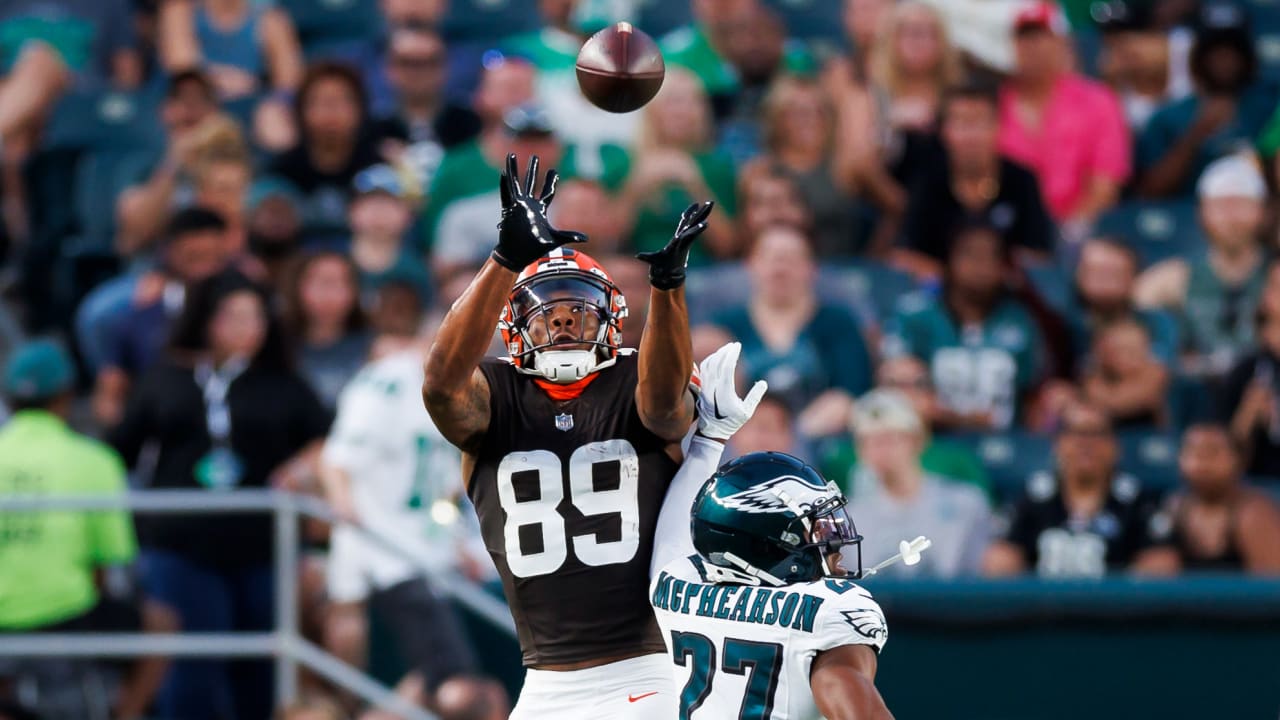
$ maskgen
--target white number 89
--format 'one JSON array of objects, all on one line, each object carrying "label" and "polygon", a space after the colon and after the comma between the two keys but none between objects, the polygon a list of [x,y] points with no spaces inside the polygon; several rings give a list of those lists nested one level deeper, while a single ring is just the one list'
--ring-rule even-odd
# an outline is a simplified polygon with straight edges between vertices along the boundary
[{"label": "white number 89", "polygon": [[[519,578],[550,574],[560,568],[568,554],[565,520],[556,509],[564,498],[563,467],[558,457],[549,450],[509,453],[499,464],[496,477],[500,503],[506,515],[504,530],[506,557],[511,573]],[[585,516],[619,513],[621,517],[621,538],[615,541],[601,542],[592,533],[572,537],[575,555],[586,565],[595,566],[624,563],[632,559],[639,547],[639,526],[638,489],[639,459],[633,446],[627,440],[615,439],[585,445],[575,450],[569,461],[569,486],[572,504]],[[619,487],[611,490],[594,490],[592,471],[594,464],[619,462]],[[538,479],[539,497],[525,502],[517,500],[512,480],[514,473],[535,472]],[[519,529],[523,526],[536,526],[541,537],[542,551],[531,553],[522,552]]]}]

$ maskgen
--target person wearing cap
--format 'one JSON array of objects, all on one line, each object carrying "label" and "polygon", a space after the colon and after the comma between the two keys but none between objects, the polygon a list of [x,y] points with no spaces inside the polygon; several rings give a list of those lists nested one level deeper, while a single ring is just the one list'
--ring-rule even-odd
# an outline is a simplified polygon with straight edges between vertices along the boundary
[{"label": "person wearing cap", "polygon": [[[509,152],[521,157],[539,156],[543,173],[554,168],[563,182],[586,175],[580,168],[578,146],[564,142],[556,133],[550,116],[539,102],[528,101],[513,107],[502,113],[499,127],[484,132],[477,140],[459,145],[446,153],[428,191],[428,200],[420,222],[419,247],[428,254],[436,280],[441,287],[457,274],[468,275],[488,257],[493,241],[493,213],[501,206],[497,189],[500,168]],[[605,161],[599,180],[607,190],[617,190],[627,171],[626,153],[620,148],[609,146],[600,149]]]},{"label": "person wearing cap", "polygon": [[423,298],[430,298],[432,280],[420,261],[406,248],[405,237],[413,221],[413,211],[401,173],[389,165],[378,164],[357,174],[354,183],[355,195],[349,207],[348,223],[351,229],[350,255],[359,271],[363,306],[368,310],[372,308],[372,300],[381,286],[393,277],[402,280],[410,280]]},{"label": "person wearing cap", "polygon": [[921,457],[929,436],[912,403],[899,392],[878,388],[858,399],[850,420],[860,461],[850,493],[850,507],[864,538],[863,554],[869,557],[887,557],[897,551],[896,542],[922,535],[930,537],[937,552],[913,567],[897,566],[888,571],[903,577],[951,577],[978,574],[990,531],[990,515],[985,497],[977,488],[923,470]]},{"label": "person wearing cap", "polygon": [[1196,37],[1189,62],[1196,90],[1193,94],[1164,106],[1153,117],[1138,142],[1139,194],[1147,198],[1190,198],[1195,190],[1197,179],[1213,160],[1249,146],[1262,130],[1277,104],[1277,95],[1271,86],[1257,82],[1259,61],[1244,9],[1230,2],[1211,0],[1204,3],[1199,13]]},{"label": "person wearing cap", "polygon": [[1000,94],[1000,149],[1003,154],[1035,172],[1052,217],[1070,228],[1086,226],[1118,199],[1120,190],[1131,174],[1131,139],[1123,110],[1112,90],[1073,71],[1066,21],[1056,3],[1040,0],[1024,7],[1016,16],[1013,27],[1016,69]]},{"label": "person wearing cap", "polygon": [[[96,577],[99,570],[132,564],[137,554],[137,541],[129,511],[0,511],[0,644],[5,632],[174,632],[177,624],[171,613],[138,597],[120,597],[102,592]],[[105,445],[73,431],[65,422],[71,407],[75,372],[70,356],[58,343],[44,339],[29,341],[14,352],[4,368],[0,390],[16,413],[0,430],[0,496],[120,496],[126,492],[126,472],[119,456]],[[142,717],[164,676],[167,660],[149,656],[136,661],[115,702],[113,718]]]},{"label": "person wearing cap", "polygon": [[1141,308],[1163,308],[1178,314],[1182,320],[1184,371],[1219,376],[1254,339],[1254,313],[1265,278],[1265,252],[1258,239],[1264,222],[1266,186],[1258,161],[1250,152],[1218,159],[1205,170],[1197,184],[1200,201],[1200,217],[1206,243],[1203,250],[1188,257],[1170,258],[1150,268],[1139,277],[1134,292],[1135,302]]}]

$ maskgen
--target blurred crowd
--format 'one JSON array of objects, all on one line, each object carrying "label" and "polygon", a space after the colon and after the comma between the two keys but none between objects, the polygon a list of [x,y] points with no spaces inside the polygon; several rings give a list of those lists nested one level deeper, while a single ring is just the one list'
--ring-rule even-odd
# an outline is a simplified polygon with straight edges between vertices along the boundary
[{"label": "blurred crowd", "polygon": [[[690,201],[716,200],[709,228],[692,252],[687,292],[698,359],[730,339],[742,342],[743,382],[768,379],[770,393],[728,451],[782,450],[803,456],[846,490],[870,559],[892,554],[899,540],[928,534],[937,548],[919,565],[888,570],[903,577],[1169,575],[1193,569],[1280,575],[1280,12],[1266,0],[636,0],[8,0],[0,15],[0,494],[122,492],[129,486],[202,490],[269,486],[322,496],[345,522],[379,527],[427,565],[486,583],[493,572],[469,522],[454,453],[420,408],[420,357],[433,327],[494,247],[501,159],[536,155],[562,175],[551,222],[580,232],[630,301],[624,342],[637,345],[649,288],[636,252],[660,248]],[[0,630],[269,630],[274,619],[270,519],[242,514],[132,518],[128,513],[0,513],[0,577],[0,621]],[[306,631],[346,661],[367,666],[371,614],[407,642],[401,694],[449,717],[501,717],[506,700],[470,652],[458,619],[415,569],[350,530],[305,526],[308,561],[298,572]],[[264,663],[148,660],[126,668],[113,703],[117,717],[266,718],[271,712],[271,669]],[[587,35],[621,18],[659,37],[668,70],[658,97],[637,113],[614,116],[591,106],[578,91],[573,61]],[[359,710],[353,697],[313,696],[281,718],[342,718]],[[0,716],[24,717],[13,699],[0,662]]]}]

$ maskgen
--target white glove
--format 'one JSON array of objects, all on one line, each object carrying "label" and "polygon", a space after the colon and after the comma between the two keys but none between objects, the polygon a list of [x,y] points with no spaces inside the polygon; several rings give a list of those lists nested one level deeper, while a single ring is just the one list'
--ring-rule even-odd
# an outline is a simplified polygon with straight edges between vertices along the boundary
[{"label": "white glove", "polygon": [[744,399],[737,396],[735,385],[736,366],[742,346],[736,341],[723,346],[702,361],[699,367],[701,390],[697,397],[698,434],[717,440],[726,441],[749,420],[767,390],[767,383],[762,380],[755,383]]}]

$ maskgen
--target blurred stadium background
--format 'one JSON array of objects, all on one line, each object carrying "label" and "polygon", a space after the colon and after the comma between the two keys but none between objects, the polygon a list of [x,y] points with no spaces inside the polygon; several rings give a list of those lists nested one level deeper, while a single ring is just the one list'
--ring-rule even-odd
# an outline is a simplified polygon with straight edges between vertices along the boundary
[{"label": "blurred stadium background", "polygon": [[[397,640],[426,626],[462,624],[480,672],[517,694],[521,677],[515,640],[490,611],[501,596],[457,490],[456,458],[425,431],[414,384],[394,381],[493,246],[500,158],[535,153],[563,174],[552,221],[580,231],[631,302],[625,340],[638,342],[648,287],[635,252],[660,246],[691,199],[715,198],[718,211],[691,262],[688,296],[698,358],[729,338],[743,342],[744,380],[769,379],[771,396],[728,452],[776,449],[803,455],[849,491],[869,563],[901,539],[928,533],[938,547],[927,562],[868,581],[892,627],[877,681],[897,718],[1276,718],[1280,711],[1280,340],[1280,5],[1273,0],[362,0],[0,0],[0,670],[0,718],[389,718],[357,696],[380,692],[307,648],[324,649],[416,701]],[[616,117],[591,108],[577,91],[572,60],[588,33],[624,18],[661,40],[669,72],[661,94],[641,112]],[[251,632],[278,663],[210,661],[136,667],[105,639],[96,658],[70,658],[72,633],[179,629],[209,633]],[[404,558],[380,580],[334,558],[339,524],[383,531]],[[456,609],[408,625],[376,600],[388,585],[425,572]],[[46,508],[60,496],[122,497],[128,488],[137,512]],[[260,507],[250,514],[152,515],[201,506],[202,492]],[[249,347],[255,361],[233,373],[200,371],[220,347]],[[395,523],[383,522],[366,499],[403,490]],[[374,455],[332,449],[344,429],[367,440]]]}]

